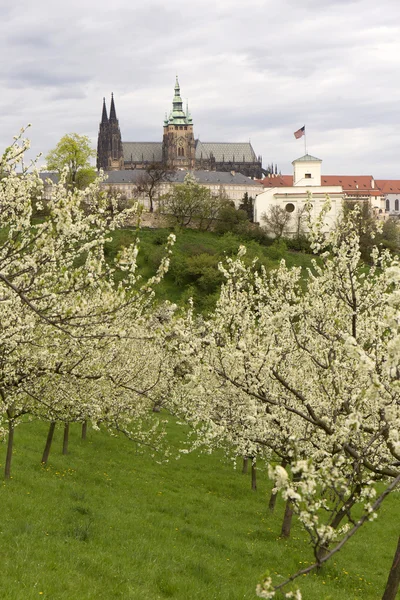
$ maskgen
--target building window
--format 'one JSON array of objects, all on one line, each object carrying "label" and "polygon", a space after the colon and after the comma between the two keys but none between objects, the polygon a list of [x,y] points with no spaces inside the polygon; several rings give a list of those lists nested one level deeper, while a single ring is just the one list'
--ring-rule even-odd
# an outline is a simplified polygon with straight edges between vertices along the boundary
[{"label": "building window", "polygon": [[399,210],[399,200],[397,199],[395,199],[395,211],[398,212]]},{"label": "building window", "polygon": [[187,126],[184,126],[184,130],[187,130]]},{"label": "building window", "polygon": [[305,178],[310,179],[311,179],[311,173],[306,173],[305,176]]},{"label": "building window", "polygon": [[386,199],[386,211],[390,211],[390,203],[389,199]]},{"label": "building window", "polygon": [[290,203],[288,203],[287,205],[286,203],[285,210],[290,213],[294,212],[295,208],[294,204]]}]

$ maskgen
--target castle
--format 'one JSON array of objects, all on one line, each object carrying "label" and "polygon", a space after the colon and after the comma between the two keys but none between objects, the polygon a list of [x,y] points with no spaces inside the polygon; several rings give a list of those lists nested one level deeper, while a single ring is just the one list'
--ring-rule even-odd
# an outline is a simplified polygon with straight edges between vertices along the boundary
[{"label": "castle", "polygon": [[113,94],[111,96],[110,114],[108,118],[105,98],[103,102],[102,116],[99,128],[97,152],[97,168],[107,171],[143,169],[151,165],[163,165],[169,169],[188,170],[203,170],[229,172],[238,172],[248,177],[255,178],[262,178],[262,157],[256,155],[250,142],[245,143],[203,142],[194,138],[193,120],[187,106],[184,111],[178,79],[176,79],[172,109],[169,116],[165,115],[162,142],[123,142],[116,112]]}]

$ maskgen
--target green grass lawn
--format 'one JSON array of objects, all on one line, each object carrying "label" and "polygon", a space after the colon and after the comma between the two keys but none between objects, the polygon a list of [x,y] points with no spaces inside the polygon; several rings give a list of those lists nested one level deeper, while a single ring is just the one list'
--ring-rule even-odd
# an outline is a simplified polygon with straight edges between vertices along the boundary
[{"label": "green grass lawn", "polygon": [[[283,505],[278,503],[275,515],[269,515],[267,505],[270,488],[265,472],[260,471],[257,493],[250,490],[250,475],[244,475],[222,459],[220,455],[184,455],[178,460],[174,457],[167,463],[159,464],[147,454],[139,454],[134,444],[123,437],[111,437],[106,432],[89,430],[87,441],[80,440],[78,425],[72,426],[69,456],[61,455],[62,435],[61,426],[56,433],[49,464],[44,468],[39,463],[47,431],[45,423],[34,422],[21,424],[16,431],[12,479],[0,486],[2,514],[0,533],[1,570],[0,597],[9,600],[28,600],[41,598],[51,600],[123,599],[152,600],[172,598],[178,600],[230,600],[255,599],[255,585],[267,567],[277,581],[311,561],[311,553],[305,536],[295,523],[291,540],[279,539]],[[367,525],[320,573],[301,578],[303,597],[308,600],[378,600],[381,596],[397,540],[399,498],[394,495],[386,501],[376,522]],[[178,445],[184,431],[174,423],[170,428],[172,444]]]}]

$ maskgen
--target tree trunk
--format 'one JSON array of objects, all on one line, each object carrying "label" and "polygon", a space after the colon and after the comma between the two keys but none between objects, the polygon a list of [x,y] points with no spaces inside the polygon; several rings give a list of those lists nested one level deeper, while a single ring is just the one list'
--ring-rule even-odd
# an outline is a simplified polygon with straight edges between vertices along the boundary
[{"label": "tree trunk", "polygon": [[46,443],[41,461],[43,464],[47,464],[47,463],[49,456],[53,437],[56,424],[55,420],[54,422],[50,422],[49,430],[48,433]]},{"label": "tree trunk", "polygon": [[396,598],[400,583],[400,535],[395,553],[392,565],[390,571],[384,594],[381,600],[396,600]]},{"label": "tree trunk", "polygon": [[252,490],[256,491],[257,489],[257,478],[256,463],[254,459],[252,462],[251,479],[252,477]]},{"label": "tree trunk", "polygon": [[82,424],[82,429],[81,436],[82,440],[86,440],[87,436],[87,421],[85,420]]},{"label": "tree trunk", "polygon": [[290,537],[291,526],[293,513],[293,507],[292,502],[288,499],[286,502],[285,512],[282,525],[281,534],[282,537],[286,538]]},{"label": "tree trunk", "polygon": [[243,474],[247,474],[248,470],[248,457],[243,457],[243,461],[242,472]]},{"label": "tree trunk", "polygon": [[8,424],[8,439],[6,459],[5,466],[5,474],[4,472],[5,479],[10,479],[11,475],[11,465],[13,448],[14,430],[14,423],[13,419],[9,419]]},{"label": "tree trunk", "polygon": [[64,425],[63,447],[62,453],[64,454],[62,455],[67,455],[68,453],[69,432],[69,422],[66,422]]},{"label": "tree trunk", "polygon": [[268,507],[271,512],[274,512],[275,507],[278,494],[278,492],[271,492]]}]

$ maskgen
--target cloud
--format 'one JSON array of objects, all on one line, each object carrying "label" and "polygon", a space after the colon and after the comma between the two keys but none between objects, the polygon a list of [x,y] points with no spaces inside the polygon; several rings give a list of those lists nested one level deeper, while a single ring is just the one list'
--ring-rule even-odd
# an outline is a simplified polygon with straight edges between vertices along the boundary
[{"label": "cloud", "polygon": [[400,92],[397,83],[400,61],[400,4],[395,0],[307,0],[302,1],[243,0],[204,0],[194,3],[151,1],[135,7],[129,0],[88,0],[83,3],[77,0],[55,6],[48,0],[39,0],[35,4],[22,0],[3,11],[0,26],[1,85],[0,110],[0,143],[4,147],[24,123],[32,122],[32,151],[48,152],[66,132],[84,133],[96,142],[102,99],[113,91],[124,140],[161,140],[164,114],[171,106],[175,74],[179,75],[183,99],[188,98],[196,133],[205,141],[245,141],[251,138],[256,154],[262,154],[265,163],[277,162],[282,171],[291,172],[291,161],[301,153],[302,147],[293,137],[293,131],[306,123],[310,151],[323,159],[323,173],[371,173],[378,177],[400,178],[396,161],[398,138],[397,109]]}]

